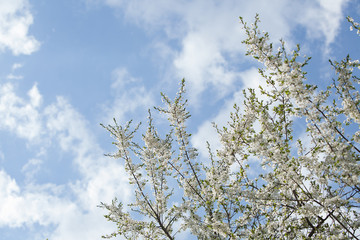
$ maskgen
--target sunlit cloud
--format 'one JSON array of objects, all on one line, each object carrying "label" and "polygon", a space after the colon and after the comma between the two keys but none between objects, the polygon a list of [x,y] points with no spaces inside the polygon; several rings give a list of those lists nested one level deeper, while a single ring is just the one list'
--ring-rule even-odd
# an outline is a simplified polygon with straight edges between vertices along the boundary
[{"label": "sunlit cloud", "polygon": [[40,42],[33,36],[28,33],[30,25],[34,24],[33,23],[33,17],[31,13],[29,4],[27,0],[5,0],[1,2],[0,15],[0,51],[4,51],[8,49],[15,55],[25,54],[28,55],[38,50],[40,46]]},{"label": "sunlit cloud", "polygon": [[0,86],[0,116],[2,120],[0,123],[0,129],[11,131],[15,132],[17,136],[29,140],[33,140],[40,137],[42,130],[41,121],[38,109],[41,106],[42,98],[37,88],[36,83],[28,92],[28,99],[24,99],[16,95],[14,84],[7,83]]},{"label": "sunlit cloud", "polygon": [[184,77],[187,79],[190,96],[195,102],[201,93],[212,88],[217,90],[217,98],[223,97],[230,93],[233,86],[239,79],[240,71],[230,65],[235,61],[242,62],[245,49],[241,43],[244,38],[237,16],[241,16],[248,21],[252,21],[256,13],[260,14],[262,28],[271,33],[272,39],[277,42],[280,38],[284,38],[290,46],[294,46],[293,29],[298,25],[303,26],[307,33],[307,37],[311,39],[319,39],[323,41],[326,52],[331,52],[330,45],[334,40],[338,32],[343,15],[343,10],[348,0],[336,1],[295,1],[290,2],[282,1],[242,1],[238,2],[228,1],[218,4],[214,1],[207,1],[199,0],[190,2],[186,1],[167,2],[163,1],[152,2],[148,1],[133,1],[129,2],[118,0],[95,1],[104,4],[116,9],[121,9],[121,15],[127,20],[135,23],[151,32],[163,31],[169,39],[178,39],[181,43],[181,49],[175,50],[176,54],[168,55],[173,64],[170,70],[180,79]]},{"label": "sunlit cloud", "polygon": [[152,107],[155,102],[154,97],[152,92],[147,90],[141,79],[136,78],[132,76],[125,68],[117,68],[112,72],[113,80],[111,85],[111,89],[113,98],[112,102],[108,103],[104,106],[104,110],[106,114],[102,121],[104,123],[111,123],[113,118],[117,119],[121,123],[127,122],[126,116],[130,116],[133,115],[133,117],[139,116],[139,112],[144,113],[146,113],[146,110]]}]

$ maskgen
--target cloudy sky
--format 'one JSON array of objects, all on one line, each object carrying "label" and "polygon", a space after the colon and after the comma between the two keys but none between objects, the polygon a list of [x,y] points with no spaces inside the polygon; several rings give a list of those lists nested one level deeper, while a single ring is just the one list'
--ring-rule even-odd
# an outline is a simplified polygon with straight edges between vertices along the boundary
[{"label": "cloudy sky", "polygon": [[355,58],[360,57],[359,40],[355,33],[350,31],[345,17],[349,15],[360,21],[360,3],[355,0],[254,0],[226,0],[222,1],[208,0],[151,0],[65,0],[59,1],[37,0],[0,0],[0,239],[9,240],[16,239],[31,240],[44,239],[59,240],[100,239],[101,235],[115,230],[115,226],[104,219],[105,211],[96,206],[101,202],[109,202],[116,196],[122,201],[131,202],[132,190],[128,185],[121,161],[107,158],[103,154],[115,151],[108,133],[98,123],[110,123],[114,116],[122,123],[133,118],[135,122],[145,121],[148,107],[161,104],[159,92],[164,92],[173,97],[177,90],[179,81],[185,76],[192,118],[189,123],[189,128],[193,133],[192,143],[204,152],[204,138],[217,145],[210,123],[214,121],[223,125],[234,102],[240,101],[242,88],[259,86],[260,80],[256,68],[260,66],[253,60],[244,56],[245,48],[240,42],[245,38],[237,17],[241,16],[250,23],[258,12],[260,16],[262,29],[269,32],[273,41],[277,43],[280,38],[286,39],[289,48],[300,42],[304,54],[314,57],[307,68],[310,81],[322,84],[331,82],[332,72],[327,59],[341,60],[348,52]]}]

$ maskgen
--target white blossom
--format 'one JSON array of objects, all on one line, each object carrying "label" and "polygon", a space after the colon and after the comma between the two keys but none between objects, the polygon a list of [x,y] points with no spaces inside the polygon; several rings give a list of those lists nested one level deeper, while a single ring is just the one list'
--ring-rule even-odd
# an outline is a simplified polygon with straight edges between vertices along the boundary
[{"label": "white blossom", "polygon": [[[105,127],[115,139],[117,151],[112,157],[123,159],[131,183],[135,188],[135,202],[128,206],[132,211],[126,212],[115,199],[112,204],[100,204],[110,212],[105,218],[117,224],[118,230],[104,237],[110,238],[121,235],[128,239],[175,239],[179,231],[188,231],[199,239],[360,239],[360,225],[360,149],[360,112],[359,77],[354,75],[354,69],[360,67],[359,61],[347,57],[339,62],[331,61],[336,76],[330,87],[321,89],[306,83],[306,73],[303,69],[309,62],[310,58],[300,56],[300,46],[290,53],[282,40],[280,49],[274,51],[269,40],[269,34],[258,30],[259,19],[257,15],[254,23],[250,26],[240,19],[247,36],[244,42],[248,46],[247,54],[255,58],[265,66],[260,72],[266,83],[266,87],[260,87],[260,97],[253,88],[244,91],[244,104],[235,105],[228,124],[222,128],[215,125],[222,146],[214,154],[209,146],[209,164],[202,164],[197,157],[197,150],[190,145],[191,134],[187,132],[186,121],[189,117],[185,95],[185,81],[181,82],[180,90],[174,100],[162,94],[165,107],[156,109],[167,116],[172,130],[163,138],[159,136],[150,113],[148,129],[143,135],[143,146],[132,141],[137,129],[130,131],[130,122],[123,127],[116,123]],[[295,124],[303,124],[306,128],[307,143],[299,134],[294,133]],[[359,29],[359,24],[348,18],[354,29]],[[182,202],[177,201],[180,194]]]}]

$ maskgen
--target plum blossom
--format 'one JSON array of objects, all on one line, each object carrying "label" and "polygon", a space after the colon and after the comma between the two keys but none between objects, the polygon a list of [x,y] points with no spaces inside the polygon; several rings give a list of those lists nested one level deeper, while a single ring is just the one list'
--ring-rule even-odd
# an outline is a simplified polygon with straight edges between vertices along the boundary
[{"label": "plum blossom", "polygon": [[[335,73],[333,83],[322,89],[306,82],[307,73],[304,69],[311,59],[301,55],[300,46],[291,52],[287,50],[282,40],[280,49],[274,50],[268,34],[259,30],[260,17],[256,16],[254,23],[250,26],[240,17],[240,21],[246,33],[247,54],[258,60],[265,68],[259,70],[264,80],[264,85],[259,86],[260,94],[254,89],[244,90],[244,101],[242,105],[235,104],[227,125],[222,127],[215,125],[222,146],[214,152],[209,146],[209,160],[206,164],[199,161],[197,150],[192,147],[189,140],[191,136],[186,127],[187,120],[190,116],[185,95],[185,80],[181,81],[180,89],[174,100],[162,94],[165,106],[154,108],[167,116],[171,131],[162,138],[158,132],[150,111],[147,131],[143,135],[143,145],[132,141],[139,127],[130,130],[130,122],[123,127],[115,123],[105,127],[114,138],[117,152],[110,156],[124,160],[130,183],[136,188],[134,202],[126,208],[115,200],[110,204],[100,204],[110,212],[105,218],[117,224],[117,230],[105,238],[121,235],[127,239],[176,239],[179,232],[187,231],[199,239],[360,239],[360,163],[360,130],[360,111],[359,78],[353,73],[360,65],[358,60],[353,60],[348,56],[340,61],[330,61]],[[303,124],[307,129],[302,135],[294,132],[294,124]],[[348,18],[354,29],[359,29],[359,24]]]}]

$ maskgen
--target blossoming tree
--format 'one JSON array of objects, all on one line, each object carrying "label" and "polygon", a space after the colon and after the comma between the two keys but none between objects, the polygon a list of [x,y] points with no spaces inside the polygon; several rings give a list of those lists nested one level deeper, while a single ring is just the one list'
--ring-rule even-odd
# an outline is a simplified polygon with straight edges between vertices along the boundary
[{"label": "blossoming tree", "polygon": [[[108,238],[120,235],[127,239],[176,239],[180,231],[187,231],[196,239],[360,239],[360,163],[360,96],[358,90],[360,79],[352,73],[360,66],[359,60],[354,61],[348,56],[340,62],[330,61],[337,76],[326,89],[320,90],[315,85],[305,84],[306,74],[303,68],[311,58],[301,57],[299,45],[292,53],[287,52],[282,41],[279,50],[274,50],[268,35],[258,30],[259,17],[255,17],[255,23],[249,26],[239,18],[248,37],[244,42],[248,47],[247,53],[264,64],[265,68],[259,70],[267,85],[259,87],[260,95],[253,89],[244,90],[244,101],[242,105],[235,105],[227,126],[222,128],[215,126],[223,146],[215,152],[209,148],[209,162],[200,162],[196,149],[189,144],[190,133],[186,130],[186,121],[190,116],[186,108],[184,80],[174,101],[162,94],[165,107],[155,109],[167,115],[172,131],[162,138],[155,127],[150,111],[147,131],[143,135],[143,146],[132,140],[138,127],[131,128],[131,121],[124,126],[117,124],[104,126],[114,138],[117,151],[111,157],[123,159],[130,181],[135,189],[135,201],[126,208],[115,199],[111,204],[102,203],[101,207],[108,210],[107,219],[117,224],[118,229],[113,233],[103,237]],[[295,127],[303,123],[307,130],[301,134]],[[359,31],[359,24],[348,18],[353,28]]]}]

